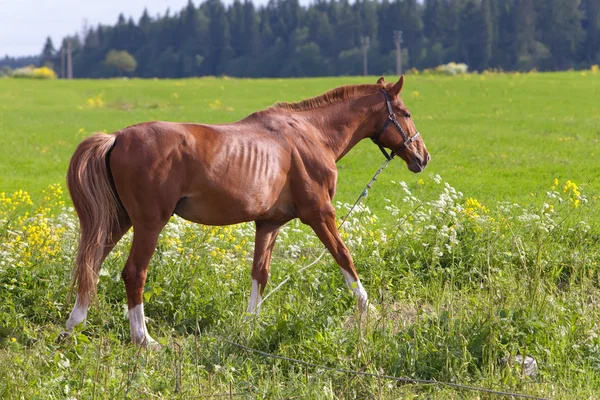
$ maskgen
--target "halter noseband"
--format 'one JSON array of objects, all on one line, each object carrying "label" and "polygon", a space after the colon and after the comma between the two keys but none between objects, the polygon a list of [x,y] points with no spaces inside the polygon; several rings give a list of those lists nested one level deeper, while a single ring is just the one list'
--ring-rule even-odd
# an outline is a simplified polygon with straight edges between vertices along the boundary
[{"label": "halter noseband", "polygon": [[384,94],[389,114],[387,119],[382,129],[375,135],[370,139],[376,144],[377,144],[383,154],[388,161],[392,160],[396,153],[397,152],[393,151],[389,155],[379,140],[380,136],[384,133],[390,123],[393,123],[396,128],[403,138],[404,142],[403,143],[398,150],[399,151],[403,149],[421,135],[418,131],[414,136],[410,137],[406,134],[398,122],[396,117],[393,111],[389,97],[387,93],[384,89],[379,90]]}]

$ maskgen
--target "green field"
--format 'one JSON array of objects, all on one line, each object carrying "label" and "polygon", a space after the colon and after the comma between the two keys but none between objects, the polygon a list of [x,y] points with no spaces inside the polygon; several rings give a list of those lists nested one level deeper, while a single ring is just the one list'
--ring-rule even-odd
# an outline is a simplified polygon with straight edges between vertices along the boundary
[{"label": "green field", "polygon": [[[423,176],[411,175],[401,162],[394,162],[375,192],[382,193],[392,190],[389,180],[413,182],[432,173],[440,175],[458,190],[484,201],[491,200],[526,201],[529,194],[547,188],[554,178],[574,180],[597,194],[599,189],[600,158],[597,153],[600,136],[600,78],[598,74],[573,73],[440,77],[407,76],[404,98],[432,155],[432,161]],[[277,101],[294,101],[320,94],[331,88],[345,84],[374,83],[377,77],[339,77],[318,79],[252,80],[225,79],[69,81],[25,81],[5,79],[0,81],[0,189],[9,192],[20,189],[35,193],[52,183],[63,183],[69,158],[78,142],[88,133],[98,131],[112,132],[135,123],[151,120],[181,121],[207,123],[225,123],[238,120]],[[382,160],[381,154],[370,142],[366,141],[340,162],[340,199],[348,201],[359,192],[357,182],[367,181]],[[103,108],[90,107],[89,100],[102,97]]]},{"label": "green field", "polygon": [[[600,73],[581,72],[471,75],[454,77],[409,75],[402,94],[433,158],[423,174],[411,174],[401,160],[394,160],[378,180],[343,234],[376,310],[363,324],[356,321],[355,299],[345,287],[342,275],[329,255],[299,277],[293,273],[316,258],[323,247],[307,229],[292,221],[278,239],[267,293],[289,275],[292,279],[263,304],[260,316],[245,319],[244,312],[249,296],[253,229],[252,224],[221,228],[200,227],[174,218],[164,232],[149,270],[144,300],[150,334],[164,345],[160,352],[145,352],[129,344],[129,327],[124,313],[125,293],[120,277],[130,238],[123,239],[106,262],[99,281],[99,295],[90,311],[87,325],[64,343],[55,342],[72,307],[66,300],[77,235],[76,220],[65,192],[65,171],[75,146],[92,131],[113,131],[146,120],[228,123],[279,101],[298,101],[344,84],[374,83],[378,77],[346,77],[311,79],[231,79],[52,81],[0,79],[0,398],[201,398],[233,394],[237,398],[474,398],[500,398],[495,395],[436,385],[401,384],[393,380],[335,372],[254,354],[226,342],[231,340],[275,355],[299,359],[322,366],[393,376],[449,382],[550,398],[596,398],[600,389],[600,204]],[[370,141],[363,142],[339,162],[338,208],[341,217],[384,159]],[[518,354],[534,356],[538,363],[538,375],[529,378],[511,358]]]}]

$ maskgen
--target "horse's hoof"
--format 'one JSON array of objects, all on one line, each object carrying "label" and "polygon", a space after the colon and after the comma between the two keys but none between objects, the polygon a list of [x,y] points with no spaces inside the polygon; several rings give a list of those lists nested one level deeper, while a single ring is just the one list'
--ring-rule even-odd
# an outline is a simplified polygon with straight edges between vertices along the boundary
[{"label": "horse's hoof", "polygon": [[71,332],[66,331],[60,333],[57,338],[56,341],[57,344],[61,344],[65,342],[71,336]]},{"label": "horse's hoof", "polygon": [[379,312],[377,308],[371,303],[367,303],[367,304],[364,308],[359,310],[360,314],[360,317],[361,321],[370,320],[371,320],[375,319],[379,317]]},{"label": "horse's hoof", "polygon": [[134,340],[134,344],[136,344],[145,349],[151,351],[158,351],[162,349],[162,346],[156,341],[152,338],[148,336],[144,340],[140,342],[135,342]]},{"label": "horse's hoof", "polygon": [[162,349],[162,345],[161,345],[157,342],[153,340],[146,343],[144,346],[147,350],[152,351],[159,351]]}]

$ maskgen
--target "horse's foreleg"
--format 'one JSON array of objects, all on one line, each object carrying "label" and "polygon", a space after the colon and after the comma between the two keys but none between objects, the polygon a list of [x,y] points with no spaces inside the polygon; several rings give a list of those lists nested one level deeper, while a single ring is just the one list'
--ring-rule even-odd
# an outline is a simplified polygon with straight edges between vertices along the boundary
[{"label": "horse's foreleg", "polygon": [[361,313],[365,312],[368,307],[368,295],[361,283],[355,269],[353,261],[349,251],[340,236],[336,226],[335,211],[331,205],[317,219],[305,221],[314,231],[333,256],[340,267],[345,278],[347,286],[357,295],[359,309]]},{"label": "horse's foreleg", "polygon": [[156,341],[149,335],[145,321],[143,302],[143,291],[146,279],[148,264],[155,250],[159,235],[162,228],[150,230],[134,226],[134,232],[132,244],[129,256],[125,266],[122,272],[122,277],[125,284],[128,302],[128,314],[130,326],[130,331],[132,342],[143,346],[156,347],[160,347]]},{"label": "horse's foreleg", "polygon": [[253,313],[258,311],[261,302],[264,289],[267,283],[271,257],[277,236],[281,225],[276,223],[257,221],[256,225],[255,246],[252,271],[252,289],[247,311],[249,313]]}]

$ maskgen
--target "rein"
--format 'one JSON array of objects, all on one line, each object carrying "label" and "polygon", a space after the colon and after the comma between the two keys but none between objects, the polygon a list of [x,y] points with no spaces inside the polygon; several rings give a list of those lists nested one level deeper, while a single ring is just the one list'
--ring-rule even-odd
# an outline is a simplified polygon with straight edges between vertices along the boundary
[{"label": "rein", "polygon": [[376,144],[377,144],[382,153],[388,161],[391,161],[397,153],[395,151],[391,151],[391,155],[386,151],[383,145],[379,140],[381,136],[386,130],[390,123],[393,123],[396,128],[401,135],[404,141],[398,150],[400,151],[413,142],[417,138],[421,135],[418,131],[413,137],[409,137],[402,128],[398,122],[395,114],[392,109],[391,102],[387,93],[383,88],[379,91],[381,91],[385,97],[386,104],[388,109],[388,118],[385,123],[382,129],[370,139]]}]

